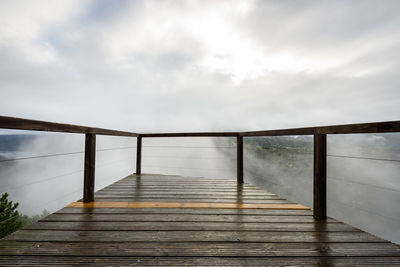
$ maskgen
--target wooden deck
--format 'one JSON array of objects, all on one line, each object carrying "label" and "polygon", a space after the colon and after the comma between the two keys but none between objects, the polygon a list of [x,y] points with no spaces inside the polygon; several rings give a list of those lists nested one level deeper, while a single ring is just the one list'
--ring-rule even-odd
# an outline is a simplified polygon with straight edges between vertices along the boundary
[{"label": "wooden deck", "polygon": [[391,243],[330,218],[325,222],[315,221],[310,210],[248,184],[238,186],[235,181],[214,179],[156,175],[131,175],[95,193],[95,204],[74,203],[30,226],[11,235],[0,241],[0,265],[108,265],[169,265],[173,266],[194,265],[315,265],[321,266],[342,265],[400,265],[400,246]]}]

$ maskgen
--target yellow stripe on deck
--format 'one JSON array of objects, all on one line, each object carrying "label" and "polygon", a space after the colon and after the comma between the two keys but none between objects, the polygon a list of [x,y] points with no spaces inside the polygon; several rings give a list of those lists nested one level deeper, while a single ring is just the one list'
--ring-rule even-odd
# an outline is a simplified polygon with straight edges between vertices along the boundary
[{"label": "yellow stripe on deck", "polygon": [[87,203],[79,202],[74,202],[67,206],[67,208],[203,208],[226,209],[260,209],[283,210],[311,210],[307,207],[299,204],[256,204],[228,203],[189,203],[167,202],[91,202]]}]

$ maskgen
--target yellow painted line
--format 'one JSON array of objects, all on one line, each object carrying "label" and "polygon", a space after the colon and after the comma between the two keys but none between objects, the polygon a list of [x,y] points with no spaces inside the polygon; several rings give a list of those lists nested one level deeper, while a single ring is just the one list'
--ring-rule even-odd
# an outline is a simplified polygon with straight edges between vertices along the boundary
[{"label": "yellow painted line", "polygon": [[73,202],[66,207],[68,208],[202,208],[225,209],[259,209],[282,210],[310,210],[310,208],[299,204],[252,204],[230,203],[189,203],[167,202],[92,202],[88,203],[78,202]]}]

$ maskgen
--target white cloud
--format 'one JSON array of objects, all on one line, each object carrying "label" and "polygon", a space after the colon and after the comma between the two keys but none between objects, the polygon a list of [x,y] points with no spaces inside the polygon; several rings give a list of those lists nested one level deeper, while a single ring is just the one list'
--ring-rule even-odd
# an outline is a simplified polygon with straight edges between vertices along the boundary
[{"label": "white cloud", "polygon": [[55,49],[52,46],[43,36],[47,32],[72,19],[80,10],[84,5],[86,1],[62,1],[58,0],[52,1],[45,1],[41,0],[37,1],[0,1],[0,45],[13,48],[17,51],[29,62],[41,64],[44,63],[54,63],[57,57]]},{"label": "white cloud", "polygon": [[400,22],[398,17],[399,5],[396,1],[387,1],[384,6],[375,1],[356,2],[340,1],[331,2],[223,1],[90,1],[13,1],[0,2],[0,110],[0,114],[141,131],[261,129],[398,119],[400,95],[398,77],[400,38],[397,28]]}]

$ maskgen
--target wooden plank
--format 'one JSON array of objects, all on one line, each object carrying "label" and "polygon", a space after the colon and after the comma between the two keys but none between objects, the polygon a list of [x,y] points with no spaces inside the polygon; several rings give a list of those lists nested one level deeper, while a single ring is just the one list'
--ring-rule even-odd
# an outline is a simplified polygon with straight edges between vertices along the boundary
[{"label": "wooden plank", "polygon": [[[197,184],[191,185],[173,185],[161,184],[157,186],[153,184],[141,184],[139,185],[111,185],[106,188],[109,189],[137,189],[135,188],[146,190],[152,189],[157,190],[165,190],[165,189],[173,191],[173,190],[177,190],[181,189],[184,190],[190,189],[201,190],[222,191],[233,191],[237,192],[238,191],[237,186],[224,185],[218,185],[214,184],[214,185],[201,184],[195,185]],[[253,188],[254,187],[246,187],[244,186],[242,191],[244,192],[248,191],[253,192],[263,192],[262,190]]]},{"label": "wooden plank", "polygon": [[[267,201],[282,201],[275,195],[255,188],[241,190],[241,186],[224,187],[222,183],[215,183],[210,179],[203,184],[191,179],[185,185],[185,180],[171,177],[172,181],[166,182],[169,177],[151,176],[154,184],[159,180],[163,187],[153,186],[131,188],[139,180],[131,177],[121,180],[128,186],[119,186],[96,193],[100,197],[112,197],[113,202],[72,203],[85,208],[70,207],[62,209],[0,241],[0,265],[10,261],[14,264],[27,265],[54,265],[58,264],[71,265],[152,265],[266,265],[320,265],[382,265],[399,263],[400,247],[330,218],[325,221],[318,221],[314,219],[310,210],[244,208],[248,205],[236,201],[259,201],[263,203],[253,205],[268,205]],[[149,200],[154,197],[158,200],[181,200],[176,202],[139,202],[121,201],[126,197]],[[231,201],[235,199],[235,203],[205,202],[186,202],[191,199],[203,200],[205,199]],[[194,193],[190,191],[200,185],[212,187]],[[145,175],[140,178],[140,182],[147,180]],[[175,187],[178,184],[184,184],[184,188]],[[208,191],[213,189],[222,191]]]},{"label": "wooden plank", "polygon": [[248,231],[244,233],[240,231],[117,231],[76,231],[20,230],[5,238],[5,240],[47,242],[57,241],[68,242],[260,242],[264,243],[269,242],[318,242],[322,243],[329,242],[388,242],[363,232],[309,232],[305,233],[301,232],[270,232]]},{"label": "wooden plank", "polygon": [[118,229],[118,231],[159,231],[214,231],[275,231],[308,232],[312,231],[327,232],[358,232],[359,230],[343,223],[269,223],[264,222],[260,223],[254,222],[250,223],[246,222],[123,222],[119,221],[107,222],[90,221],[83,223],[79,221],[41,221],[28,226],[23,229],[36,230],[62,230],[69,231],[73,230],[86,231],[109,231]]},{"label": "wooden plank", "polygon": [[282,210],[260,209],[218,209],[198,208],[194,209],[186,208],[185,209],[179,208],[171,208],[167,209],[163,208],[150,208],[152,209],[144,208],[127,209],[115,208],[63,208],[56,212],[56,214],[124,214],[189,214],[198,214],[207,215],[212,214],[221,215],[225,214],[242,215],[240,216],[249,215],[253,215],[268,216],[273,215],[278,216],[282,215],[287,216],[312,216],[312,212],[309,210]]},{"label": "wooden plank", "polygon": [[88,203],[80,202],[73,202],[66,207],[83,208],[211,208],[222,209],[226,208],[233,209],[231,208],[240,209],[274,209],[283,210],[287,209],[294,210],[300,209],[301,210],[308,210],[309,208],[305,206],[298,204],[265,204],[266,202],[265,199],[263,204],[254,204],[232,203],[198,203],[168,202],[116,202],[92,202]]},{"label": "wooden plank", "polygon": [[[196,187],[200,188],[214,190],[212,189],[225,190],[223,189],[232,190],[237,190],[237,184],[232,184],[228,182],[224,184],[220,183],[221,184],[199,183],[186,184],[170,183],[161,182],[158,184],[155,182],[143,182],[141,180],[139,184],[134,183],[114,184],[107,186],[107,188],[112,188],[117,189],[115,188],[127,189],[140,187],[141,188],[148,189],[146,188],[152,189],[177,188],[177,189],[181,188],[183,189],[191,187]],[[264,191],[256,187],[243,184],[242,188],[245,190],[249,190]],[[214,184],[217,188],[212,188]]]},{"label": "wooden plank", "polygon": [[[63,214],[55,213],[44,218],[40,221],[82,221],[80,222],[94,221],[115,222],[113,221],[136,222],[144,221],[175,222],[243,222],[287,223],[298,223],[303,222],[312,223],[316,221],[310,216],[290,216],[281,215],[277,216],[273,215],[270,216],[254,215],[220,214],[222,215],[214,214],[207,215],[195,214],[118,214]],[[328,218],[327,222],[333,223],[337,223],[335,219]]]},{"label": "wooden plank", "polygon": [[265,266],[267,262],[269,266],[362,266],[400,266],[400,257],[319,257],[306,257],[302,256],[296,257],[278,257],[274,256],[270,257],[201,257],[167,257],[167,255],[160,257],[116,257],[112,256],[96,257],[65,257],[43,256],[27,256],[4,256],[0,258],[0,264],[7,265],[11,262],[15,264],[27,266],[59,265],[61,264],[67,266],[73,265],[96,266],[130,266],[134,265],[143,266]]},{"label": "wooden plank", "polygon": [[[111,185],[107,188],[112,189],[133,189],[137,188],[150,189],[172,189],[170,190],[179,189],[188,189],[192,188],[197,189],[223,190],[232,190],[239,191],[236,184],[235,186],[228,184],[225,185],[221,184],[209,184],[203,183],[183,184],[181,185],[177,184],[165,183],[161,183],[157,186],[156,184],[152,183],[144,183],[142,184],[138,183],[138,185],[126,184],[119,184]],[[254,191],[263,192],[259,189],[253,188],[254,187],[244,186],[242,190],[247,191]]]},{"label": "wooden plank", "polygon": [[88,133],[101,135],[122,136],[126,136],[135,137],[139,135],[137,133],[120,131],[100,128],[96,128],[92,127],[67,124],[57,123],[44,121],[34,120],[4,116],[0,116],[0,128],[7,129],[27,130],[40,131],[56,132],[75,133],[80,133],[84,134]]},{"label": "wooden plank", "polygon": [[200,202],[202,198],[214,199],[218,198],[237,199],[270,199],[285,200],[275,195],[250,194],[246,194],[242,195],[236,194],[234,192],[226,194],[223,192],[215,192],[215,194],[207,194],[207,192],[199,192],[195,194],[190,194],[188,191],[184,192],[179,192],[176,194],[165,192],[151,192],[153,191],[142,192],[138,191],[138,192],[133,191],[127,192],[121,192],[121,193],[106,191],[108,192],[101,192],[95,193],[96,196],[101,197],[137,197],[139,196],[145,198],[161,198],[165,197],[170,198],[175,197],[184,199],[185,197],[190,198],[199,198]]},{"label": "wooden plank", "polygon": [[[199,203],[199,199],[197,198],[156,198],[147,198],[141,199],[140,197],[134,198],[136,197],[128,197],[124,198],[120,197],[109,197],[105,198],[101,197],[95,197],[94,202],[145,202],[155,202],[159,203],[162,202],[185,203]],[[241,204],[267,204],[265,203],[272,204],[296,204],[286,200],[262,200],[254,199],[256,200],[240,199],[233,199],[215,198],[211,198],[205,199],[205,198],[200,201],[205,201],[205,203],[224,203],[232,205]],[[233,206],[231,207],[229,206],[228,208],[233,208]]]},{"label": "wooden plank", "polygon": [[118,257],[136,256],[137,257],[160,257],[164,256],[173,257],[181,256],[188,257],[212,257],[218,255],[221,257],[263,257],[267,256],[294,257],[352,257],[356,256],[369,257],[400,257],[400,252],[399,247],[390,243],[238,243],[216,243],[200,242],[196,243],[192,242],[184,243],[153,243],[149,242],[139,243],[109,243],[105,242],[97,243],[81,243],[47,242],[36,243],[34,242],[24,242],[6,241],[0,243],[0,255],[14,255],[73,256],[94,256],[99,257],[112,255]]},{"label": "wooden plank", "polygon": [[83,201],[86,203],[94,201],[95,176],[95,167],[96,145],[96,135],[94,134],[86,134],[85,143],[85,151],[84,174],[84,192]]},{"label": "wooden plank", "polygon": [[244,200],[282,200],[287,201],[287,200],[280,198],[276,196],[248,195],[244,196],[238,195],[237,196],[233,195],[226,195],[218,194],[214,195],[210,194],[172,194],[174,193],[166,194],[146,194],[130,192],[128,193],[96,193],[96,197],[107,198],[128,198],[147,199],[151,198],[155,199],[159,198],[164,199],[172,198],[173,199],[184,199],[188,198],[193,199],[197,199],[200,201],[203,199],[223,199]]},{"label": "wooden plank", "polygon": [[162,189],[161,190],[153,189],[148,190],[132,189],[110,189],[102,189],[96,192],[97,195],[101,195],[105,194],[112,195],[135,195],[139,194],[143,196],[149,196],[153,195],[160,196],[175,194],[181,196],[187,195],[188,196],[239,196],[256,197],[260,197],[279,198],[277,195],[260,191],[239,191],[241,192],[235,191],[211,191],[207,190],[195,191],[189,189],[183,190],[178,190],[174,191]]},{"label": "wooden plank", "polygon": [[189,195],[185,196],[177,195],[165,195],[159,196],[155,195],[143,196],[131,194],[117,195],[108,195],[96,195],[97,199],[111,199],[115,200],[122,199],[130,199],[135,202],[152,202],[152,198],[156,202],[164,201],[169,202],[180,202],[189,203],[188,199],[191,200],[195,200],[195,204],[203,201],[207,203],[211,198],[212,202],[217,202],[220,200],[230,203],[251,203],[255,200],[259,201],[266,200],[261,204],[272,203],[293,203],[283,199],[275,197],[267,197],[259,196],[251,197],[219,196],[206,195],[202,196],[196,195],[191,196]]},{"label": "wooden plank", "polygon": [[[225,184],[224,183],[229,186],[235,186],[237,181],[229,179],[223,180],[223,179],[211,181],[205,180],[203,180],[200,178],[196,180],[181,180],[173,179],[169,180],[165,179],[164,180],[150,179],[144,179],[142,178],[140,182],[144,184],[155,185],[159,183],[162,185],[172,185],[179,186],[181,182],[184,185],[194,185],[198,184],[202,185],[215,184],[223,186]],[[135,184],[139,178],[133,179],[132,179],[128,177],[127,179],[121,180],[113,184],[122,185],[135,185]],[[250,185],[246,183],[246,187],[253,188],[257,188],[256,186]]]},{"label": "wooden plank", "polygon": [[[215,188],[205,188],[207,187],[202,188],[196,187],[197,188],[183,187],[164,187],[156,188],[144,187],[143,190],[139,187],[135,188],[123,187],[125,188],[109,187],[96,192],[134,192],[153,193],[151,192],[158,193],[162,193],[167,194],[171,192],[175,192],[181,193],[194,192],[200,194],[204,193],[208,193],[213,194],[213,193],[220,194],[238,194],[238,189],[222,188],[223,189]],[[254,195],[263,195],[269,196],[277,195],[263,191],[259,190],[246,189],[242,191],[243,194]]]},{"label": "wooden plank", "polygon": [[[221,189],[226,188],[237,188],[237,185],[235,181],[235,183],[231,183],[227,181],[215,182],[216,183],[198,182],[188,182],[180,184],[179,182],[173,182],[161,181],[159,182],[138,182],[140,187],[141,186],[157,186],[162,187],[160,186],[179,187],[192,187],[190,186],[197,187],[195,186],[201,187],[212,188],[210,187],[216,186]],[[131,187],[135,187],[137,185],[133,183],[128,183],[124,182],[126,183],[116,183],[111,186]],[[244,185],[244,188],[251,189],[255,189],[255,187],[246,185]]]},{"label": "wooden plank", "polygon": [[327,216],[327,190],[326,186],[327,164],[327,140],[325,134],[314,134],[314,161],[313,194],[313,206],[314,218],[317,220],[325,220]]}]

